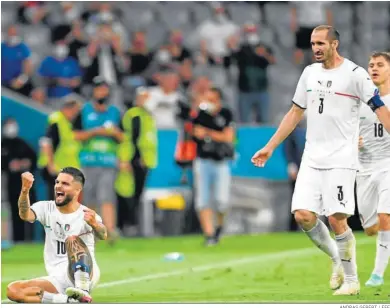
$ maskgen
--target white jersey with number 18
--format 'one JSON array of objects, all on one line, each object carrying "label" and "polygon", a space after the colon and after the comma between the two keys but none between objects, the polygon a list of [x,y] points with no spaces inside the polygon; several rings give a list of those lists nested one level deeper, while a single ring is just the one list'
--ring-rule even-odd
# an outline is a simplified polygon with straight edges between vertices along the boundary
[{"label": "white jersey with number 18", "polygon": [[[378,119],[375,113],[374,114],[368,106],[362,106],[360,117],[360,135],[363,139],[363,148],[360,149],[359,154],[359,163],[360,161],[359,175],[367,175],[380,170],[390,170],[390,135]],[[390,93],[387,95],[380,98],[390,110]]]},{"label": "white jersey with number 18", "polygon": [[[67,237],[73,235],[80,236],[88,248],[95,266],[96,266],[95,253],[95,237],[92,227],[87,224],[84,219],[84,213],[83,211],[86,207],[82,204],[75,212],[68,214],[63,214],[58,210],[54,201],[40,201],[32,205],[31,208],[34,212],[36,216],[36,220],[40,222],[44,228],[45,234],[44,259],[46,270],[49,276],[58,274],[58,269],[63,263],[68,262],[68,258],[65,245],[65,241]],[[100,216],[96,214],[96,221],[103,222]]]},{"label": "white jersey with number 18", "polygon": [[307,127],[306,142],[302,162],[313,168],[322,169],[344,168],[358,170],[359,113],[362,102],[367,103],[374,95],[376,87],[365,70],[348,59],[344,59],[343,63],[335,69],[324,69],[319,62],[306,67],[301,76],[293,99],[293,103],[307,110]]}]

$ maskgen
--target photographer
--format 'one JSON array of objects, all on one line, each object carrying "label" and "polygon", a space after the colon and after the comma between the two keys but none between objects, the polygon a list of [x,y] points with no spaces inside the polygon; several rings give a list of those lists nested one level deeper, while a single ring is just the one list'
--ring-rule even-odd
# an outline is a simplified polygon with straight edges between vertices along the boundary
[{"label": "photographer", "polygon": [[[196,201],[195,201],[200,221],[205,238],[205,246],[211,246],[216,245],[219,241],[223,226],[224,217],[229,205],[229,195],[231,179],[231,174],[228,161],[234,157],[234,126],[233,117],[231,111],[222,105],[222,92],[217,88],[210,88],[205,95],[205,100],[200,103],[199,107],[200,109],[197,115],[193,120],[193,132],[194,139],[197,144],[197,157],[194,164],[195,187]],[[216,217],[217,224],[215,229],[213,223],[214,213]]]}]

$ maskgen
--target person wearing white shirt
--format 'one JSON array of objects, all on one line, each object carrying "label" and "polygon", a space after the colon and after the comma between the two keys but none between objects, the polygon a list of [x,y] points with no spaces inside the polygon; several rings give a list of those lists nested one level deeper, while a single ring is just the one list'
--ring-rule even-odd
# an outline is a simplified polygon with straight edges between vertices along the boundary
[{"label": "person wearing white shirt", "polygon": [[[390,131],[390,113],[378,95],[376,87],[365,70],[338,53],[340,38],[338,31],[331,26],[318,26],[313,31],[311,37],[312,50],[317,63],[307,66],[300,77],[293,100],[293,105],[282,121],[277,131],[267,144],[253,155],[252,162],[256,167],[263,167],[277,146],[283,142],[301,120],[307,109],[307,130],[305,147],[292,201],[292,211],[298,224],[313,242],[330,257],[333,263],[333,269],[330,281],[330,289],[337,289],[333,295],[357,295],[360,291],[356,261],[356,240],[347,222],[347,218],[354,214],[355,205],[354,198],[354,187],[358,162],[359,114],[362,103],[367,104],[374,111],[386,130]],[[327,215],[329,223],[335,234],[335,241],[330,235],[328,228],[317,216]]]},{"label": "person wearing white shirt", "polygon": [[92,301],[90,293],[99,281],[100,271],[95,258],[95,238],[107,239],[107,228],[103,225],[101,217],[92,210],[79,203],[78,199],[85,183],[85,178],[81,170],[71,167],[66,167],[60,171],[54,185],[55,195],[54,200],[43,201],[37,202],[30,206],[29,193],[34,181],[33,175],[28,171],[21,175],[22,187],[18,203],[20,219],[30,222],[40,221],[45,230],[44,260],[47,276],[29,280],[11,282],[7,287],[7,297],[12,301],[24,303],[88,303]]},{"label": "person wearing white shirt", "polygon": [[[390,135],[383,126],[374,113],[366,106],[362,106],[360,117],[359,163],[360,165],[356,180],[356,192],[358,209],[361,222],[366,234],[370,236],[378,235],[377,240],[375,267],[369,279],[365,285],[369,287],[379,287],[384,284],[384,275],[390,256]],[[368,70],[371,78],[378,88],[380,93],[381,99],[390,111],[390,54],[383,52],[375,52],[370,58]]]}]

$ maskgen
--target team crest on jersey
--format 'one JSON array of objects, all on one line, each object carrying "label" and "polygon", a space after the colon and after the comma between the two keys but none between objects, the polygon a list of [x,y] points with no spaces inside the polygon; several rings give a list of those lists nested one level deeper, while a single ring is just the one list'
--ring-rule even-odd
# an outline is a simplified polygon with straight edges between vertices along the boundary
[{"label": "team crest on jersey", "polygon": [[65,231],[69,231],[70,227],[70,225],[69,224],[65,224],[64,229]]},{"label": "team crest on jersey", "polygon": [[61,224],[57,222],[56,222],[54,230],[55,235],[59,238],[57,239],[65,239],[66,237],[66,235]]},{"label": "team crest on jersey", "polygon": [[327,81],[327,86],[329,89],[332,85],[332,81]]}]

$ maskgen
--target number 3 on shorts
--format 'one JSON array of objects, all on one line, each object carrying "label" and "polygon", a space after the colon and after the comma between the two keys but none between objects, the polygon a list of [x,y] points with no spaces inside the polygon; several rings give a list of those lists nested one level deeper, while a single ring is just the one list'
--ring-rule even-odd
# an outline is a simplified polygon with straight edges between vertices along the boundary
[{"label": "number 3 on shorts", "polygon": [[339,201],[343,201],[344,197],[343,188],[343,186],[337,186],[338,190],[338,199]]}]

